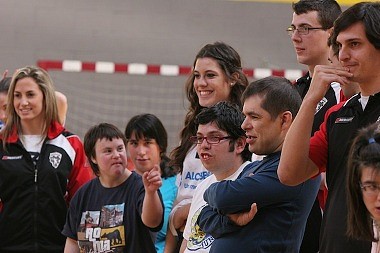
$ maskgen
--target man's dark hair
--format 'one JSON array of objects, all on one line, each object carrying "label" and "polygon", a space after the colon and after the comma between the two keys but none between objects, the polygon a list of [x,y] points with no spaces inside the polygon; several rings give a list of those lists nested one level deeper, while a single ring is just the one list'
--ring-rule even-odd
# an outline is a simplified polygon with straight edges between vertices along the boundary
[{"label": "man's dark hair", "polygon": [[298,15],[307,13],[311,11],[315,11],[318,12],[318,20],[324,30],[333,27],[334,22],[342,12],[341,8],[337,2],[333,0],[301,0],[291,5],[295,13]]},{"label": "man's dark hair", "polygon": [[262,98],[262,102],[261,107],[267,111],[271,116],[273,120],[281,113],[289,110],[292,114],[293,120],[297,113],[302,101],[301,97],[295,87],[288,79],[281,77],[270,76],[250,83],[245,91],[242,96],[243,103],[248,98],[254,95],[258,95]]},{"label": "man's dark hair", "polygon": [[90,158],[96,158],[95,146],[97,141],[104,139],[111,141],[114,139],[122,139],[125,146],[127,142],[125,137],[123,133],[115,126],[111,124],[105,123],[101,123],[98,125],[96,125],[90,128],[85,135],[84,140],[84,147],[85,153],[87,157],[91,167],[95,175],[99,176],[99,169],[98,165],[93,162]]},{"label": "man's dark hair", "polygon": [[380,20],[380,2],[362,2],[352,6],[342,13],[336,21],[334,25],[332,36],[332,44],[334,48],[338,48],[336,40],[339,33],[345,30],[354,24],[361,22],[364,26],[366,36],[369,41],[376,49],[380,49],[380,26],[379,28]]}]

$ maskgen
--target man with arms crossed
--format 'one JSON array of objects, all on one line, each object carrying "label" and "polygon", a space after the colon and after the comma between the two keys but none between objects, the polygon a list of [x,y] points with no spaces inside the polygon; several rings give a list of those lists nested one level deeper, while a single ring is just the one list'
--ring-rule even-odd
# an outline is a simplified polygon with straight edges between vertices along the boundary
[{"label": "man with arms crossed", "polygon": [[[198,218],[198,223],[203,231],[212,235],[215,239],[209,252],[252,252],[273,253],[286,252],[293,253],[299,251],[307,219],[319,188],[320,179],[309,180],[294,187],[284,186],[277,177],[277,170],[284,138],[300,106],[301,99],[296,89],[287,79],[278,77],[269,77],[251,83],[244,92],[242,99],[244,103],[243,110],[245,117],[242,127],[246,134],[250,151],[260,155],[266,155],[265,159],[253,163],[234,181],[224,181],[212,184],[205,192],[204,198],[208,205],[203,208]],[[253,202],[257,204],[258,210],[253,220],[247,219],[247,213],[252,207]],[[236,226],[234,222],[238,224],[243,226]],[[242,219],[247,221],[241,223]]]}]

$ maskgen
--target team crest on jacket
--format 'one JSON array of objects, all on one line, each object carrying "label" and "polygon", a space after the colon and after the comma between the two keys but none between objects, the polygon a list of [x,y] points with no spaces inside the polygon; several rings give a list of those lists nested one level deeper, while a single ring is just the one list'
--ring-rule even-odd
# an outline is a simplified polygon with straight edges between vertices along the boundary
[{"label": "team crest on jacket", "polygon": [[327,103],[328,101],[324,96],[319,102],[317,105],[315,112],[316,115]]},{"label": "team crest on jacket", "polygon": [[50,153],[49,158],[49,160],[52,165],[56,170],[60,163],[61,162],[62,154],[58,152],[52,152],[54,153]]}]

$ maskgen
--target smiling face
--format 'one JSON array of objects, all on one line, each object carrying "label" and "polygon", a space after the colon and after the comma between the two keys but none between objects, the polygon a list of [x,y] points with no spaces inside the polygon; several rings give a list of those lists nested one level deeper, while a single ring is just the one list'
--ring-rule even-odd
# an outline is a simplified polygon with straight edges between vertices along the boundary
[{"label": "smiling face", "polygon": [[[377,223],[378,224],[380,224],[380,194],[372,194],[362,190],[362,192],[363,200],[365,204],[367,209],[373,218]],[[361,171],[362,175],[361,176],[361,184],[364,185],[374,185],[375,188],[377,186],[375,185],[380,185],[380,175],[376,172],[379,171],[371,167],[363,167]]]},{"label": "smiling face", "polygon": [[199,104],[203,107],[209,107],[221,101],[225,101],[229,100],[229,96],[231,91],[231,84],[215,59],[207,57],[203,58],[197,58],[194,68],[194,80],[193,84],[199,100]]},{"label": "smiling face", "polygon": [[[329,31],[327,30],[317,29],[319,30],[309,30],[309,33],[306,35],[299,35],[298,31],[295,31],[291,37],[293,44],[297,57],[298,62],[305,65],[309,66],[313,69],[317,64],[327,64],[328,54],[329,47],[328,47],[327,43],[329,36]],[[291,25],[296,28],[302,27],[317,28],[322,27],[318,19],[318,11],[311,11],[298,15],[294,12]]]},{"label": "smiling face", "polygon": [[156,165],[160,165],[161,159],[160,153],[160,148],[155,139],[142,138],[138,138],[133,131],[128,141],[127,147],[129,156],[133,163],[134,163],[136,172],[142,175],[144,172],[149,171]]},{"label": "smiling face", "polygon": [[43,94],[38,85],[34,80],[34,79],[29,77],[25,77],[17,81],[14,91],[14,99],[13,103],[15,111],[20,118],[22,125],[31,123],[32,122],[36,122],[41,125],[44,120],[44,115],[43,104],[44,98]]},{"label": "smiling face", "polygon": [[96,141],[95,148],[95,157],[91,157],[92,162],[98,165],[99,171],[99,177],[101,181],[106,182],[105,186],[106,185],[117,185],[125,180],[127,164],[127,159],[125,146],[123,140],[120,138],[113,138],[111,141],[105,138]]},{"label": "smiling face", "polygon": [[267,111],[261,107],[262,99],[259,95],[253,95],[245,100],[243,108],[243,112],[245,116],[245,120],[242,124],[242,128],[246,131],[247,141],[249,145],[249,150],[254,153],[258,155],[267,155],[275,152],[281,150],[285,135],[284,131],[282,131],[282,121],[280,116],[278,116],[274,119],[272,119],[268,111]]},{"label": "smiling face", "polygon": [[379,91],[378,87],[380,80],[380,73],[378,70],[378,66],[380,66],[380,50],[377,50],[368,40],[366,36],[364,27],[362,23],[359,22],[352,25],[338,34],[336,41],[339,47],[339,59],[342,65],[343,66],[348,68],[351,73],[353,73],[352,81],[358,82],[361,87],[363,95],[370,95]]}]

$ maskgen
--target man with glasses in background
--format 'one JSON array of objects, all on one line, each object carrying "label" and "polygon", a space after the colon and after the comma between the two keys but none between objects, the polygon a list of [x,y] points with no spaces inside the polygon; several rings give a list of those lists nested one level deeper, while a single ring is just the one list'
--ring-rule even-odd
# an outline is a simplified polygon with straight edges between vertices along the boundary
[{"label": "man with glasses in background", "polygon": [[[308,72],[296,81],[295,85],[303,100],[310,86],[312,76],[316,65],[329,65],[329,51],[328,40],[330,36],[334,21],[342,12],[338,3],[333,0],[301,0],[292,4],[293,11],[292,23],[287,29],[288,34],[291,38],[296,54],[298,62],[307,66]],[[321,188],[315,201],[307,222],[303,242],[301,246],[300,253],[317,253],[319,250],[319,239],[322,217],[322,209],[324,208],[327,192],[324,181],[322,180]],[[311,132],[311,136],[316,132],[323,121],[326,110],[340,102],[341,98],[341,89],[339,83],[336,82],[331,84],[328,90],[317,106],[315,111],[313,125]]]},{"label": "man with glasses in background", "polygon": [[[244,102],[243,111],[245,118],[241,126],[245,132],[250,151],[256,154],[265,156],[262,161],[256,161],[247,166],[236,181],[226,180],[212,184],[204,193],[204,199],[208,204],[201,211],[198,218],[198,224],[203,231],[212,235],[214,239],[210,251],[219,253],[226,252],[262,253],[299,252],[307,218],[317,194],[319,187],[320,180],[309,180],[294,187],[289,187],[281,183],[276,175],[282,149],[283,141],[301,103],[301,99],[295,87],[287,79],[279,77],[268,77],[251,83],[243,93],[242,100]],[[257,203],[257,212],[253,218],[255,212],[254,203]]]},{"label": "man with glasses in background", "polygon": [[190,138],[193,143],[197,145],[197,152],[205,168],[212,174],[198,185],[195,191],[183,235],[184,238],[180,252],[209,252],[211,246],[214,239],[211,235],[202,231],[196,223],[198,216],[202,209],[207,203],[203,200],[203,195],[205,191],[212,183],[223,180],[235,180],[246,166],[250,164],[251,153],[248,149],[244,130],[240,127],[244,119],[243,115],[239,108],[228,102],[220,102],[211,107],[203,109],[197,116],[195,121],[198,126],[197,135]]}]

